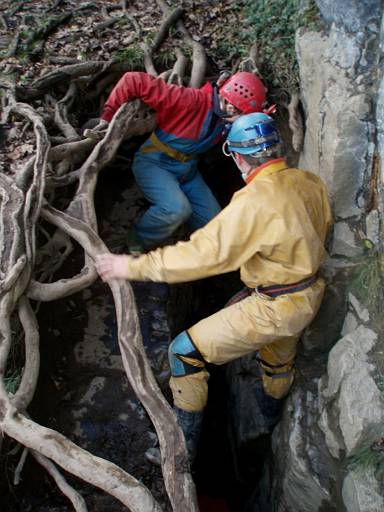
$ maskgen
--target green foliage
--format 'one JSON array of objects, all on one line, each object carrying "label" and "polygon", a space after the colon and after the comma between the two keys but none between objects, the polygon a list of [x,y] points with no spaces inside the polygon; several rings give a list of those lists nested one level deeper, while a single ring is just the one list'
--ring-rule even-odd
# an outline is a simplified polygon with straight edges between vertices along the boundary
[{"label": "green foliage", "polygon": [[27,62],[34,51],[42,49],[45,38],[62,22],[63,22],[68,15],[49,16],[40,19],[31,14],[26,14],[23,19],[26,28],[19,33],[19,40],[17,48],[16,55],[19,59],[22,59]]},{"label": "green foliage", "polygon": [[383,255],[378,252],[370,240],[363,240],[363,246],[365,250],[364,256],[357,264],[351,276],[349,284],[349,289],[366,307],[378,309],[383,295],[383,278],[384,266]]},{"label": "green foliage", "polygon": [[291,90],[299,84],[298,67],[295,51],[295,32],[300,27],[305,27],[309,29],[321,28],[320,17],[315,2],[311,0],[307,8],[299,10],[300,0],[244,0],[245,28],[240,36],[242,46],[249,48],[254,42],[258,46],[258,66],[266,82],[270,88],[278,88],[284,90]]},{"label": "green foliage", "polygon": [[[136,70],[140,69],[144,69],[144,53],[139,45],[132,45],[124,49],[117,51],[114,55],[114,59],[118,62],[123,62],[129,65],[130,68]],[[154,56],[154,63],[156,68],[160,70],[172,68],[175,61],[175,53],[171,50],[163,50],[159,54]]]},{"label": "green foliage", "polygon": [[19,83],[24,86],[25,86],[30,83],[30,78],[28,78],[28,77],[24,75],[20,75],[19,79]]},{"label": "green foliage", "polygon": [[377,451],[373,449],[373,446],[365,446],[356,454],[347,458],[346,463],[346,468],[350,470],[357,470],[363,472],[371,469],[377,472],[382,476],[384,472],[384,451]]},{"label": "green foliage", "polygon": [[384,375],[380,373],[375,377],[377,378],[375,378],[378,389],[379,389],[383,396],[384,398]]},{"label": "green foliage", "polygon": [[8,372],[4,380],[6,389],[7,392],[10,393],[14,394],[18,388],[20,384],[21,378],[21,370],[17,369],[14,370],[9,372]]},{"label": "green foliage", "polygon": [[[171,69],[173,66],[175,62],[176,57],[173,51],[171,50],[163,50],[160,54],[155,57],[154,61],[156,68],[160,70],[160,72],[163,70]],[[186,55],[185,51],[184,53],[183,51],[184,55]]]},{"label": "green foliage", "polygon": [[118,62],[123,62],[127,63],[134,69],[143,67],[144,54],[140,46],[136,45],[132,45],[124,49],[117,51],[114,55],[114,59]]}]

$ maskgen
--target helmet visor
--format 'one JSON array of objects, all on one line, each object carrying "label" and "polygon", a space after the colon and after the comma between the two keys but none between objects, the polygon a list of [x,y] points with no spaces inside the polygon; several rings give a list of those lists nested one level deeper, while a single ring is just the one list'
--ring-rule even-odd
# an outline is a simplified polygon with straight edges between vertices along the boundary
[{"label": "helmet visor", "polygon": [[228,139],[228,149],[231,151],[235,151],[239,153],[248,154],[263,151],[269,147],[280,143],[280,137],[274,125],[270,123],[257,123],[242,130],[241,140],[234,140],[240,138],[240,137],[233,137],[232,141],[230,136]]}]

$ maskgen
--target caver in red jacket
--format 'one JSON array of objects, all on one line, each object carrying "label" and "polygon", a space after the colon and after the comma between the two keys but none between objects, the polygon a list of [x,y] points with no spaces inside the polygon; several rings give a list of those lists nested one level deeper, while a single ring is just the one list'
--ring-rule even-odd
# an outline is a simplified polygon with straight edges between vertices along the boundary
[{"label": "caver in red jacket", "polygon": [[138,98],[156,111],[156,134],[160,140],[178,151],[188,154],[205,151],[215,142],[219,140],[223,126],[221,118],[213,112],[214,89],[211,83],[207,83],[200,89],[167,84],[160,78],[155,78],[143,72],[127,72],[120,80],[112,91],[103,109],[101,118],[110,122],[114,114],[123,103]]},{"label": "caver in red jacket", "polygon": [[156,130],[135,155],[133,170],[137,182],[143,193],[151,205],[136,225],[137,232],[144,245],[149,248],[165,240],[184,222],[188,222],[190,229],[194,230],[203,226],[220,211],[219,204],[197,170],[196,154],[207,150],[220,140],[225,121],[219,116],[218,94],[212,84],[208,83],[199,89],[166,84],[161,78],[155,78],[143,72],[126,72],[112,91],[103,109],[101,118],[109,122],[122,103],[135,99],[139,99],[156,111]]}]

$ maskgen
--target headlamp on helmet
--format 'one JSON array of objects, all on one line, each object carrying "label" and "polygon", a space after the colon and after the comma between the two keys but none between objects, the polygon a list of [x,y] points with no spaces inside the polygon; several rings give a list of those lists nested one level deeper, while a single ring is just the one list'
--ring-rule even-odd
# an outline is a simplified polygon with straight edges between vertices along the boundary
[{"label": "headlamp on helmet", "polygon": [[227,137],[226,144],[229,151],[247,155],[263,152],[273,146],[280,144],[281,140],[274,120],[268,115],[261,113],[254,113],[242,116],[233,123]]}]

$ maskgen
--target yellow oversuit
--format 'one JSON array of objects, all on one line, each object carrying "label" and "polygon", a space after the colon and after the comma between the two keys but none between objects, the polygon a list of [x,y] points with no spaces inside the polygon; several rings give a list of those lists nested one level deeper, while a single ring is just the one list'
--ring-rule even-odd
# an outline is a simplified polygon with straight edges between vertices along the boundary
[{"label": "yellow oversuit", "polygon": [[[327,231],[332,222],[331,211],[327,192],[321,180],[310,172],[288,167],[282,158],[267,162],[253,171],[249,183],[235,194],[229,204],[205,226],[192,234],[189,241],[177,243],[128,260],[128,274],[130,279],[175,283],[195,280],[240,269],[241,278],[246,287],[253,289],[260,286],[293,284],[316,274],[326,254],[324,246]],[[318,311],[324,291],[324,281],[319,278],[304,290],[271,298],[255,291],[246,298],[198,322],[187,331],[195,346],[207,363],[222,364],[257,350],[264,370],[262,379],[265,392],[276,399],[286,395],[293,381],[293,367],[297,343],[303,330],[312,320]],[[206,405],[208,372],[201,361],[187,360],[189,364],[200,366],[202,371],[170,380],[175,406],[187,411],[199,411]]]}]

